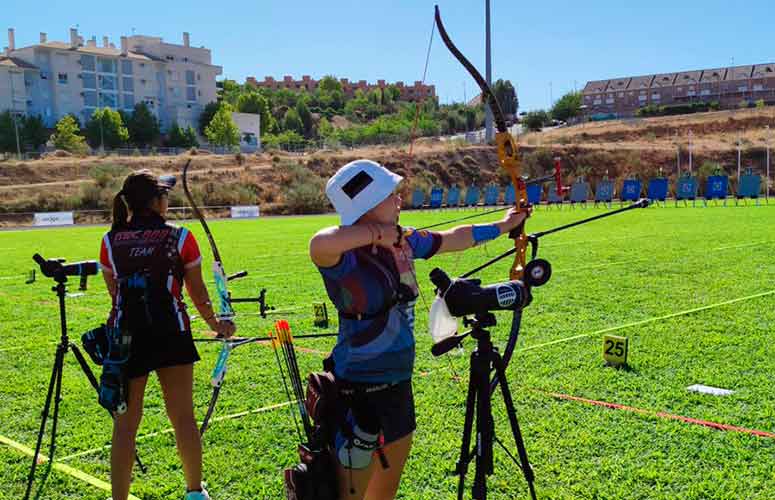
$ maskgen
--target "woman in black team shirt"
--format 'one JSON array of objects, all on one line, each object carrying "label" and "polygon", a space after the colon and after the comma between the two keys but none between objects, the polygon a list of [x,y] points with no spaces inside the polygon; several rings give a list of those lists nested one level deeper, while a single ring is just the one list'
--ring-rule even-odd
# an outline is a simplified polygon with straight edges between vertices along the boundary
[{"label": "woman in black team shirt", "polygon": [[162,387],[167,413],[173,427],[187,485],[185,500],[206,500],[210,498],[201,483],[202,451],[200,437],[193,411],[193,363],[200,360],[191,336],[190,321],[181,295],[184,284],[196,309],[210,328],[221,336],[230,337],[235,331],[234,324],[216,319],[201,273],[201,256],[194,236],[186,229],[167,224],[168,192],[176,183],[173,176],[157,177],[146,169],[129,174],[114,200],[112,229],[102,237],[100,257],[103,275],[113,303],[107,326],[128,331],[132,336],[130,355],[126,368],[128,378],[127,411],[114,420],[111,454],[112,500],[126,500],[129,493],[137,430],[141,421],[145,388],[149,373],[155,371]]}]

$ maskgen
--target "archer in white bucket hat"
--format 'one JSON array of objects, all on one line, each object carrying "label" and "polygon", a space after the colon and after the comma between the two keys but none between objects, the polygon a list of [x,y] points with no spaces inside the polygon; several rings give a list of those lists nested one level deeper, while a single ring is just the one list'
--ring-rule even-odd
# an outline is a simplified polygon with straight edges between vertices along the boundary
[{"label": "archer in white bucket hat", "polygon": [[[361,388],[351,396],[350,430],[339,428],[336,434],[336,461],[339,498],[361,500],[369,491],[373,497],[388,500],[396,497],[403,467],[409,455],[416,423],[412,384],[415,353],[415,307],[420,289],[414,267],[415,259],[429,259],[440,253],[461,251],[508,233],[524,221],[526,214],[512,210],[500,221],[487,224],[458,226],[442,231],[415,230],[400,225],[402,199],[396,188],[404,179],[374,161],[361,159],[349,163],[340,168],[327,183],[326,194],[341,218],[341,225],[321,229],[310,239],[310,257],[321,275],[328,297],[338,312],[338,340],[327,361],[327,369],[335,374],[338,383]],[[371,466],[373,458],[381,451],[387,459],[389,470],[378,464]]]},{"label": "archer in white bucket hat", "polygon": [[364,214],[385,200],[395,189],[404,178],[392,172],[376,162],[365,159],[360,159],[349,163],[340,168],[329,180],[326,187],[326,194],[341,218],[341,224],[347,226],[354,224]]}]

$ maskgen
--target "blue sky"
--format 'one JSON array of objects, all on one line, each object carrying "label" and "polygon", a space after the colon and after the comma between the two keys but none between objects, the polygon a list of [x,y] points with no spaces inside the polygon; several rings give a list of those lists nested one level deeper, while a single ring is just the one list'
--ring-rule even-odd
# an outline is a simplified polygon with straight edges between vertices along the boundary
[{"label": "blue sky", "polygon": [[[414,82],[421,79],[433,17],[433,1],[298,1],[202,2],[191,0],[134,0],[130,10],[96,0],[67,1],[3,0],[2,45],[6,45],[5,28],[15,27],[17,47],[37,43],[39,31],[47,32],[50,40],[68,40],[68,29],[77,24],[84,38],[107,35],[118,45],[120,35],[133,33],[163,36],[164,40],[181,43],[183,30],[191,32],[192,44],[211,47],[215,64],[223,66],[224,76],[242,82],[248,76],[312,75],[315,79],[327,74],[354,79]],[[629,2],[603,0],[559,1],[492,0],[493,78],[508,78],[517,86],[521,111],[542,108],[575,86],[581,88],[587,80],[730,65],[775,62],[775,5],[765,0],[724,1],[718,0],[688,0]],[[459,48],[484,72],[484,1],[438,0],[447,29]],[[474,83],[449,53],[435,33],[426,82],[435,84],[441,102],[460,101],[475,94]]]}]

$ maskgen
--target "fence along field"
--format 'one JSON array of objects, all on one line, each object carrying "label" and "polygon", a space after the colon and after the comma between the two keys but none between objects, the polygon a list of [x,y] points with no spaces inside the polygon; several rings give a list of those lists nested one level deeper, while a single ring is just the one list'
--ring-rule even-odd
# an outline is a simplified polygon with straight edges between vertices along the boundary
[{"label": "fence along field", "polygon": [[[541,254],[555,267],[551,282],[536,291],[534,302],[525,310],[521,338],[507,371],[540,498],[765,499],[775,495],[775,441],[764,433],[774,433],[775,398],[770,388],[775,362],[768,341],[775,326],[774,205],[686,209],[669,207],[639,210],[544,238]],[[21,498],[31,458],[8,442],[33,446],[58,335],[57,306],[46,277],[25,285],[33,252],[74,261],[95,258],[103,227],[0,232],[5,257],[0,273],[0,480],[5,498]],[[204,439],[205,479],[215,499],[281,498],[282,469],[296,463],[296,436],[272,353],[259,343],[235,351],[213,421]],[[457,479],[449,474],[458,455],[470,348],[440,360],[431,356],[426,313],[434,295],[427,274],[436,265],[454,276],[507,248],[511,242],[500,240],[462,255],[444,256],[416,264],[423,295],[417,304],[415,390],[419,430],[400,490],[400,498],[454,499]],[[266,286],[270,303],[280,309],[301,307],[264,321],[247,305],[237,308],[241,335],[265,334],[276,318],[287,317],[295,333],[314,332],[311,302],[325,299],[322,283],[306,254],[307,239],[320,227],[336,222],[332,216],[297,218],[215,221],[211,225],[229,269],[249,269],[250,276],[233,284],[233,294],[245,297]],[[59,465],[49,475],[40,498],[103,499],[109,494],[83,478],[83,474],[108,483],[110,423],[72,357],[65,364],[56,456]],[[137,448],[149,469],[145,475],[137,472],[131,493],[141,499],[178,499],[183,481],[157,382],[151,379]],[[68,320],[72,339],[104,320],[109,305],[100,276],[91,279],[87,290],[78,296],[77,279],[69,283]],[[497,445],[494,475],[489,478],[490,499],[528,498],[523,477]],[[605,368],[601,356],[603,331],[630,338],[629,370]],[[195,402],[200,420],[210,397],[209,375],[218,351],[217,346],[199,345],[202,360],[196,370]],[[301,374],[318,369],[333,340],[296,341]],[[540,210],[529,220],[529,231],[543,230],[590,215],[590,210]],[[402,215],[403,224],[421,226],[444,220],[449,213],[419,210]],[[721,397],[687,391],[694,383],[728,389],[735,393]],[[492,266],[481,274],[484,283],[503,281],[508,264]],[[507,436],[507,418],[498,399],[494,400],[495,424],[500,436]],[[510,318],[500,313],[492,338],[502,346]],[[683,417],[741,428],[720,430],[675,418]],[[198,224],[186,223],[203,242]],[[202,324],[195,324],[196,335],[203,335]]]}]

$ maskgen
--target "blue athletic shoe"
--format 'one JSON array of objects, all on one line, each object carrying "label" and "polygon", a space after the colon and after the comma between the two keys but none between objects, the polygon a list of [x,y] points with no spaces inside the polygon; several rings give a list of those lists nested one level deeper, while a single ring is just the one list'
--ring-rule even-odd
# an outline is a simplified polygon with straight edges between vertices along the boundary
[{"label": "blue athletic shoe", "polygon": [[212,500],[208,493],[203,487],[201,491],[197,491],[187,492],[183,500]]}]

